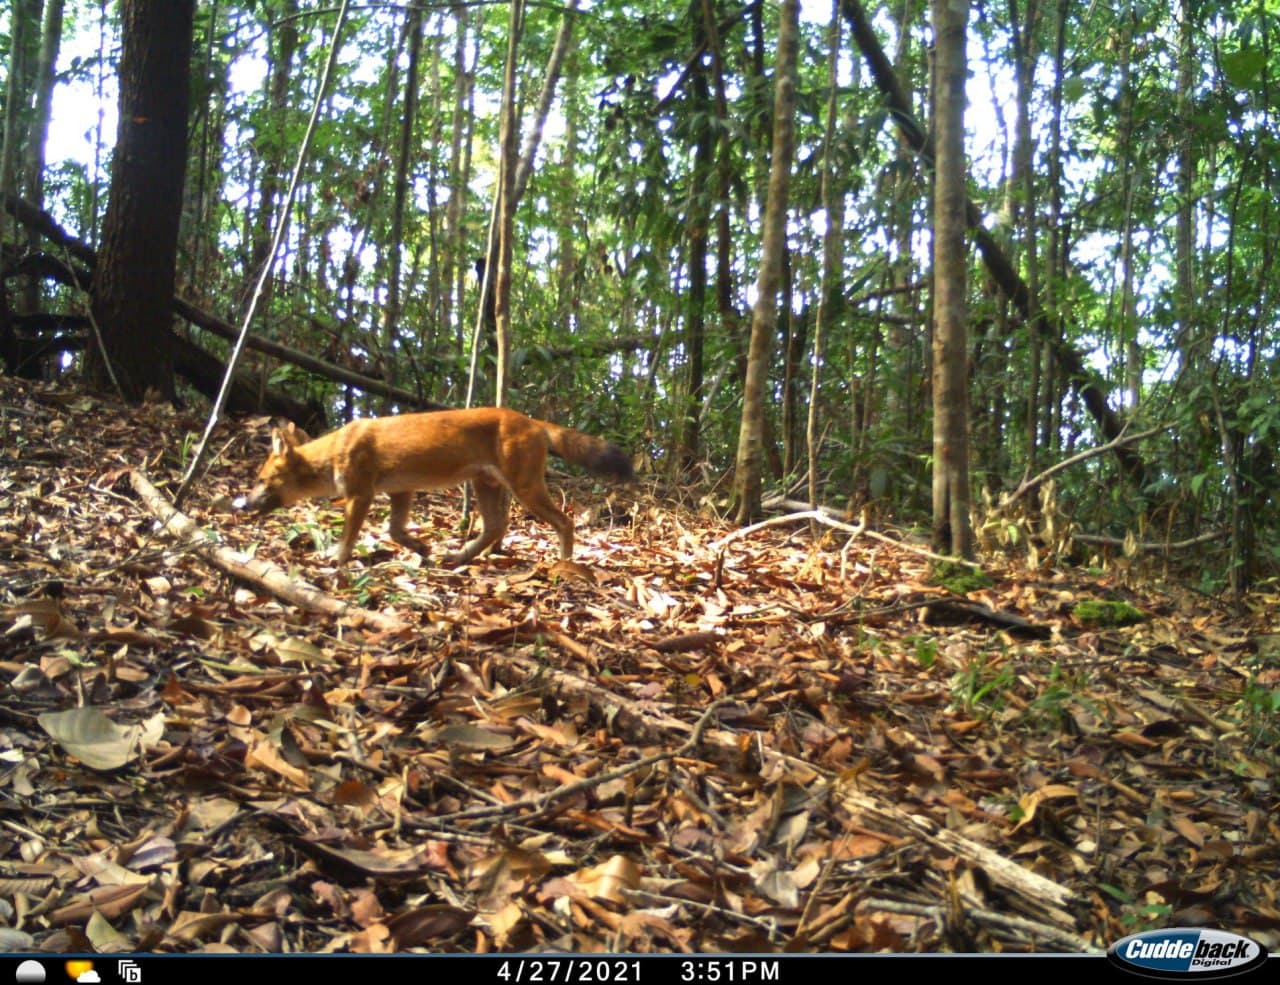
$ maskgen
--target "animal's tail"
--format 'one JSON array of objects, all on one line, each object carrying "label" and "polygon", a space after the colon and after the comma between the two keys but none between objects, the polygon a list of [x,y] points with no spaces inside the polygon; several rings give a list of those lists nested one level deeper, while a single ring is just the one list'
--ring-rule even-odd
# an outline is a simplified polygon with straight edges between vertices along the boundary
[{"label": "animal's tail", "polygon": [[548,436],[552,453],[591,472],[624,481],[631,480],[634,476],[633,466],[627,453],[617,445],[579,431],[546,422],[542,422]]}]

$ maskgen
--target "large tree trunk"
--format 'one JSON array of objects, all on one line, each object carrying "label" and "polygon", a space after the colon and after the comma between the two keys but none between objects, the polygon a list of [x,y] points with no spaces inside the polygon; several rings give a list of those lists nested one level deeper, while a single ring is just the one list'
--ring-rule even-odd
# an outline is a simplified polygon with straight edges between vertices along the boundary
[{"label": "large tree trunk", "polygon": [[967,341],[965,156],[964,151],[964,118],[968,0],[932,0],[935,51],[934,124],[936,147],[934,210],[933,465],[933,548],[968,558],[974,553],[969,519]]},{"label": "large tree trunk", "polygon": [[171,308],[186,159],[186,133],[194,0],[122,0],[123,52],[120,67],[119,127],[101,249],[91,291],[91,305],[102,343],[91,348],[86,367],[90,382],[99,387],[114,386],[127,400],[140,401],[150,388],[167,400],[174,396]]},{"label": "large tree trunk", "polygon": [[760,514],[764,425],[764,396],[778,318],[778,296],[786,247],[786,223],[794,142],[799,0],[783,0],[776,62],[772,157],[763,230],[762,255],[752,322],[735,476],[736,519],[740,523],[749,522]]}]

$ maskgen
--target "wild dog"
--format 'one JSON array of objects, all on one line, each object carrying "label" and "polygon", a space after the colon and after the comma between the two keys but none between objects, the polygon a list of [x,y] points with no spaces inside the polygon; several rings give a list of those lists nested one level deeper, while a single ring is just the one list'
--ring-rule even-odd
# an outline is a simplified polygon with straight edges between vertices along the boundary
[{"label": "wild dog", "polygon": [[396,543],[427,555],[426,545],[406,531],[414,491],[472,483],[482,523],[479,534],[445,559],[452,564],[468,562],[487,548],[499,546],[508,527],[509,509],[508,491],[537,517],[552,526],[558,534],[561,560],[571,559],[574,542],[573,522],[553,502],[544,479],[548,452],[598,474],[625,481],[634,477],[631,461],[619,446],[575,430],[532,418],[509,408],[486,407],[360,419],[312,441],[292,424],[273,430],[271,451],[243,508],[263,513],[313,497],[343,497],[345,521],[335,560],[340,566],[349,560],[375,493],[388,493],[391,504],[389,534]]}]

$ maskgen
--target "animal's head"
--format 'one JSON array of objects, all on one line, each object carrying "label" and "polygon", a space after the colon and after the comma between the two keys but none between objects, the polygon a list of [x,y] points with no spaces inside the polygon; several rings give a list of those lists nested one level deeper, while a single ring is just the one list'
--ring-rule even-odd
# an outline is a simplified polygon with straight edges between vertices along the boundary
[{"label": "animal's head", "polygon": [[242,509],[264,513],[288,505],[312,495],[316,472],[297,448],[308,441],[306,434],[289,421],[283,428],[273,429],[271,451],[259,472],[257,484],[243,502]]}]

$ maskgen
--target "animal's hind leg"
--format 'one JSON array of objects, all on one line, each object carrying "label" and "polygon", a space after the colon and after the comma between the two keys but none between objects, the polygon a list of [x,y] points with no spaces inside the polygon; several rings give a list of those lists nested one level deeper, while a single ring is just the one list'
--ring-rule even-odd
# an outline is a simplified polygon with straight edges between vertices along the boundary
[{"label": "animal's hind leg", "polygon": [[536,516],[553,527],[557,533],[559,538],[561,560],[571,560],[574,543],[574,530],[573,523],[569,518],[553,501],[544,480],[539,474],[538,480],[513,490],[518,500]]},{"label": "animal's hind leg", "polygon": [[492,481],[477,476],[471,483],[481,520],[480,532],[457,552],[451,554],[446,558],[449,563],[466,563],[488,548],[499,546],[506,532],[509,514],[509,501],[506,488]]},{"label": "animal's hind leg", "polygon": [[426,544],[408,532],[406,525],[414,496],[413,491],[390,494],[391,508],[389,520],[389,535],[394,542],[417,552],[425,557],[429,552]]}]

